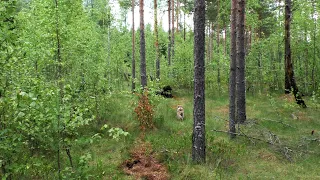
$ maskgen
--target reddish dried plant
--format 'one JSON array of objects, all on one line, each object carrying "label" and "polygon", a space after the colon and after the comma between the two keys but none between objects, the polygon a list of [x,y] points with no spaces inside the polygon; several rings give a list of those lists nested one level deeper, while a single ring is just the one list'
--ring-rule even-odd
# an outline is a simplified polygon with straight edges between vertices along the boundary
[{"label": "reddish dried plant", "polygon": [[135,108],[134,112],[136,113],[137,117],[138,120],[140,124],[140,128],[143,130],[149,129],[153,129],[154,128],[153,119],[154,112],[153,107],[150,103],[149,98],[148,100],[147,92],[145,92],[141,95],[139,95],[139,102],[137,107]]}]

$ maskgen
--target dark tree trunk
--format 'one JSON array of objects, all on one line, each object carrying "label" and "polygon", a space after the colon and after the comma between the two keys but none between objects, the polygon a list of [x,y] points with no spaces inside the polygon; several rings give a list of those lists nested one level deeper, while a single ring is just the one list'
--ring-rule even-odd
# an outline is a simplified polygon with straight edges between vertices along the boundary
[{"label": "dark tree trunk", "polygon": [[213,60],[214,50],[214,39],[215,33],[214,35],[215,30],[214,23],[211,23],[211,36],[210,41],[211,41],[210,56],[210,61]]},{"label": "dark tree trunk", "polygon": [[171,63],[171,12],[170,14],[171,10],[170,12],[171,6],[171,0],[168,0],[168,64],[170,67]]},{"label": "dark tree trunk", "polygon": [[73,168],[73,163],[71,153],[69,146],[67,149],[66,147],[66,153],[68,157],[70,164],[71,168]]},{"label": "dark tree trunk", "polygon": [[237,123],[244,123],[246,119],[246,104],[245,83],[245,53],[244,36],[245,38],[244,30],[245,4],[245,0],[238,0],[238,5],[237,30],[237,59],[236,80],[236,86],[237,96],[236,100],[237,116]]},{"label": "dark tree trunk", "polygon": [[220,69],[220,26],[219,22],[220,18],[219,19],[220,9],[220,0],[217,0],[217,56],[218,54],[217,63],[217,77],[218,91],[220,95],[221,91],[221,86]]},{"label": "dark tree trunk", "polygon": [[157,13],[157,0],[154,0],[154,24],[155,40],[156,56],[156,79],[160,80],[160,62],[159,51],[158,34],[158,30]]},{"label": "dark tree trunk", "polygon": [[211,58],[211,31],[210,24],[211,24],[209,21],[207,29],[208,36],[207,45],[206,53],[207,63],[209,63]]},{"label": "dark tree trunk", "polygon": [[174,25],[175,23],[174,8],[174,0],[172,0],[171,4],[172,6],[171,13],[172,11],[172,18],[171,16],[172,20],[172,29],[171,34],[172,32],[171,42],[172,40],[171,46],[172,46],[171,48],[172,52],[171,56],[173,60],[174,58],[174,47],[175,35],[174,37],[175,33],[175,29]]},{"label": "dark tree trunk", "polygon": [[134,16],[135,0],[132,0],[132,92],[136,91],[135,90],[135,81],[136,75],[135,71],[136,67],[135,62],[135,27]]},{"label": "dark tree trunk", "polygon": [[[309,57],[309,53],[308,51],[309,47],[305,46],[304,50],[305,54],[304,58],[305,60],[304,59],[305,67],[304,88],[304,92],[307,94],[309,94],[308,86],[309,80],[308,76],[309,72],[309,67],[308,69],[309,64],[309,60],[308,55]],[[308,42],[308,37],[307,39],[308,34],[307,30],[306,21],[305,24],[304,39],[305,42]]]},{"label": "dark tree trunk", "polygon": [[211,61],[213,57],[213,47],[214,45],[213,44],[214,40],[213,42],[214,36],[214,26],[212,22],[209,28],[211,30],[210,37],[209,42],[210,40],[210,47],[209,51],[210,49],[209,53],[210,51],[210,56],[209,60]]},{"label": "dark tree trunk", "polygon": [[[317,15],[316,7],[316,3],[315,0],[312,1],[313,11],[314,23],[313,40],[313,57],[312,74],[312,85],[313,91],[316,91],[318,86],[318,82],[316,80],[316,73],[317,75],[316,70],[318,69],[317,66],[318,66],[316,62],[316,37],[317,23],[317,19],[315,18]],[[319,6],[319,3],[318,4]]]},{"label": "dark tree trunk", "polygon": [[180,2],[181,1],[177,0],[176,15],[176,33],[180,32],[179,31],[179,25],[180,11]]},{"label": "dark tree trunk", "polygon": [[[57,45],[56,49],[57,55],[57,78],[58,86],[60,90],[59,93],[59,105],[62,101],[63,95],[63,84],[61,80],[62,76],[62,69],[61,46],[60,38],[59,19],[59,11],[58,6],[59,8],[58,1],[59,0],[55,0],[56,18],[56,40]],[[57,122],[58,130],[57,134],[59,139],[58,138],[57,151],[57,157],[58,175],[59,179],[61,179],[61,168],[60,149],[60,140],[61,136],[60,125],[61,127],[60,120],[60,111],[57,117]]]},{"label": "dark tree trunk", "polygon": [[139,6],[140,8],[140,66],[141,84],[144,89],[147,85],[146,67],[145,47],[145,42],[144,25],[144,0],[140,0]]},{"label": "dark tree trunk", "polygon": [[292,17],[291,4],[291,0],[285,0],[285,93],[287,94],[293,91],[297,104],[301,105],[304,109],[305,108],[307,107],[304,101],[301,96],[295,81],[294,72],[291,56],[291,50],[290,43],[291,39],[290,32],[290,26]]},{"label": "dark tree trunk", "polygon": [[193,130],[192,143],[192,160],[197,163],[201,163],[205,162],[206,153],[205,148],[206,150],[205,141],[205,10],[204,12],[205,6],[205,0],[195,0],[194,26],[194,68],[195,66],[194,73],[194,108],[193,112],[194,118]]},{"label": "dark tree trunk", "polygon": [[233,138],[235,137],[236,130],[235,126],[236,122],[236,75],[236,54],[237,56],[236,47],[236,26],[237,4],[236,0],[231,0],[231,16],[230,43],[230,72],[229,79],[230,77],[229,84],[229,127],[230,137]]},{"label": "dark tree trunk", "polygon": [[[185,42],[186,36],[186,23],[185,12],[183,12],[184,19],[183,28],[183,38]],[[184,4],[186,5],[186,0],[184,0]]]},{"label": "dark tree trunk", "polygon": [[227,53],[227,48],[226,44],[227,40],[227,26],[225,23],[224,28],[224,55],[228,54]]}]

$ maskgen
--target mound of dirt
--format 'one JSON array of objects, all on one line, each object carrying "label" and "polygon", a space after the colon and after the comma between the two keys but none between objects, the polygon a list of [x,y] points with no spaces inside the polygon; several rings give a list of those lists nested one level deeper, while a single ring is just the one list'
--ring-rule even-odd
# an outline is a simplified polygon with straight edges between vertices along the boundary
[{"label": "mound of dirt", "polygon": [[136,147],[133,148],[130,153],[132,157],[128,160],[127,160],[122,163],[122,168],[125,173],[129,175],[131,175],[138,179],[142,179],[144,178],[150,180],[165,180],[169,179],[169,175],[167,169],[163,164],[159,163],[157,159],[154,156],[152,151],[151,144],[140,141],[136,142]]}]

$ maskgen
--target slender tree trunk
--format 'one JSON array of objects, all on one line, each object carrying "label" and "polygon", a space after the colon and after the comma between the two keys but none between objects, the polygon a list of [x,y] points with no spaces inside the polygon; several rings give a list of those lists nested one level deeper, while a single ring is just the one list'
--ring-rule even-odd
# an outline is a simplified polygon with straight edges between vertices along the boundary
[{"label": "slender tree trunk", "polygon": [[227,27],[226,26],[228,25],[224,24],[224,55],[228,54],[227,53],[227,44],[226,46],[227,38]]},{"label": "slender tree trunk", "polygon": [[134,92],[135,92],[136,83],[135,85],[136,72],[135,57],[135,27],[134,14],[135,4],[135,0],[132,0],[132,77],[131,75],[132,79],[132,86],[131,84],[132,88],[131,87],[133,93]]},{"label": "slender tree trunk", "polygon": [[176,16],[176,33],[180,32],[179,31],[179,25],[180,11],[180,1],[178,0],[177,1]]},{"label": "slender tree trunk", "polygon": [[[312,1],[313,11],[314,23],[313,40],[313,58],[312,75],[312,79],[313,91],[316,91],[318,86],[318,84],[316,80],[316,71],[317,67],[316,58],[316,37],[317,23],[317,19],[314,17],[320,17],[318,16],[317,16],[316,7],[315,0]],[[318,4],[319,6],[319,3]]]},{"label": "slender tree trunk", "polygon": [[260,46],[259,49],[257,60],[257,63],[259,74],[257,79],[259,83],[260,93],[262,93],[263,89],[263,81],[262,66],[262,49]]},{"label": "slender tree trunk", "polygon": [[[307,95],[309,93],[308,89],[309,77],[308,79],[309,73],[309,67],[308,69],[309,63],[309,53],[308,51],[309,47],[305,46],[304,50],[305,54],[304,60],[305,64],[305,70],[304,85],[304,90]],[[305,26],[305,30],[304,34],[305,38],[304,37],[304,42],[308,42],[307,36],[308,34],[307,29]]]},{"label": "slender tree trunk", "polygon": [[207,31],[208,36],[207,45],[206,53],[207,63],[209,63],[211,58],[211,50],[210,52],[211,48],[211,42],[210,35],[211,35],[210,24],[212,23],[208,22]]},{"label": "slender tree trunk", "polygon": [[292,15],[291,6],[291,0],[285,0],[285,93],[289,94],[292,90],[295,97],[297,104],[301,105],[304,109],[305,108],[307,107],[304,101],[301,96],[295,81],[293,66],[291,58],[291,49],[290,44],[291,38],[290,31],[290,27]]},{"label": "slender tree trunk", "polygon": [[70,149],[69,147],[65,149],[66,151],[66,153],[68,157],[70,164],[71,168],[73,168],[73,163]]},{"label": "slender tree trunk", "polygon": [[231,14],[230,43],[230,60],[229,89],[229,127],[230,137],[233,138],[235,137],[236,130],[235,126],[236,122],[236,58],[237,54],[236,43],[237,31],[236,33],[237,7],[237,0],[231,0]]},{"label": "slender tree trunk", "polygon": [[271,83],[270,87],[272,87],[272,90],[276,90],[278,87],[277,88],[276,77],[278,76],[276,68],[276,60],[274,56],[273,46],[272,48],[271,46],[270,51],[270,60],[272,69],[271,74],[273,74],[273,83]]},{"label": "slender tree trunk", "polygon": [[159,80],[160,80],[160,62],[159,51],[158,34],[158,30],[157,13],[157,0],[154,0],[154,24],[155,40],[156,56],[156,79]]},{"label": "slender tree trunk", "polygon": [[140,66],[141,84],[144,89],[147,85],[146,65],[145,48],[145,41],[144,24],[144,0],[140,0],[139,2],[140,10]]},{"label": "slender tree trunk", "polygon": [[[57,105],[58,105],[57,109],[60,109],[60,103],[62,102],[63,94],[63,85],[61,80],[62,76],[62,67],[61,48],[60,36],[59,25],[59,11],[58,6],[59,8],[58,1],[59,0],[55,0],[56,19],[56,33],[57,47],[56,47],[58,67],[57,65],[57,78],[58,86],[60,90],[60,94],[58,98],[58,102]],[[58,176],[60,180],[61,178],[61,169],[60,150],[60,144],[61,132],[60,128],[61,124],[60,121],[61,119],[60,110],[57,117],[57,122],[58,130],[57,134],[58,138],[57,149],[57,158],[58,172]]]},{"label": "slender tree trunk", "polygon": [[215,33],[214,35],[215,30],[214,27],[214,23],[211,23],[211,28],[210,26],[211,30],[211,36],[210,41],[211,41],[210,56],[210,62],[213,58],[214,52],[214,37]]},{"label": "slender tree trunk", "polygon": [[168,0],[168,64],[170,67],[171,63],[171,10],[170,12],[171,8],[171,0]]},{"label": "slender tree trunk", "polygon": [[[184,11],[183,15],[184,17],[183,30],[183,38],[185,42],[186,36],[186,19],[185,15],[186,16]],[[184,4],[186,5],[186,0],[184,0]]]},{"label": "slender tree trunk", "polygon": [[220,0],[217,0],[217,56],[218,54],[217,61],[217,77],[218,91],[220,95],[221,92],[221,86],[220,69],[220,22],[219,24],[220,18]]},{"label": "slender tree trunk", "polygon": [[237,122],[240,123],[244,123],[246,119],[246,104],[245,83],[245,55],[244,36],[245,38],[244,30],[245,24],[244,26],[245,8],[245,0],[238,0],[238,7],[237,28],[237,57],[236,86],[237,96],[236,100],[237,114]]},{"label": "slender tree trunk", "polygon": [[204,163],[206,155],[205,136],[205,10],[204,12],[205,6],[205,0],[195,0],[194,26],[194,108],[193,112],[194,118],[193,130],[192,143],[192,158],[194,162],[199,163]]},{"label": "slender tree trunk", "polygon": [[285,93],[288,94],[291,92],[291,86],[289,72],[289,63],[291,63],[291,58],[290,42],[290,31],[291,11],[291,1],[285,0],[285,37]]},{"label": "slender tree trunk", "polygon": [[174,0],[172,0],[171,4],[172,6],[171,13],[172,11],[172,32],[171,30],[172,36],[172,40],[171,38],[172,42],[171,44],[172,48],[172,59],[174,59],[174,50],[175,36],[174,37],[175,33],[175,25],[174,27],[175,22],[174,9]]}]

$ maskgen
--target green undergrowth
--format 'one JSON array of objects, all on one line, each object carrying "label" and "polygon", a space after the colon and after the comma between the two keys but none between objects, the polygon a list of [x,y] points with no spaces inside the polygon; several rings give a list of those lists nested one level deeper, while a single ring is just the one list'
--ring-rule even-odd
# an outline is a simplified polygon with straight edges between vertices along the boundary
[{"label": "green undergrowth", "polygon": [[[303,109],[296,105],[290,96],[276,94],[247,96],[247,122],[239,127],[242,135],[230,140],[228,134],[222,131],[228,131],[228,94],[217,96],[206,96],[206,155],[206,164],[198,165],[192,163],[191,155],[193,96],[190,91],[180,90],[175,93],[175,99],[166,99],[149,94],[155,112],[154,117],[155,129],[146,131],[142,139],[152,145],[152,153],[158,161],[166,166],[170,175],[171,179],[316,179],[320,178],[318,167],[320,163],[320,119],[320,107],[315,98],[305,97],[308,108]],[[88,173],[95,174],[97,178],[106,179],[134,179],[134,177],[124,174],[121,166],[125,160],[130,159],[129,153],[141,137],[141,130],[133,112],[138,100],[136,95],[123,94],[109,99],[106,109],[107,116],[99,122],[114,127],[119,127],[130,133],[125,137],[121,137],[117,140],[113,139],[105,132],[103,137],[83,146],[78,144],[74,151],[90,154]],[[176,105],[183,105],[185,112],[185,118],[183,122],[176,119]],[[310,134],[314,129],[314,135]]]}]

